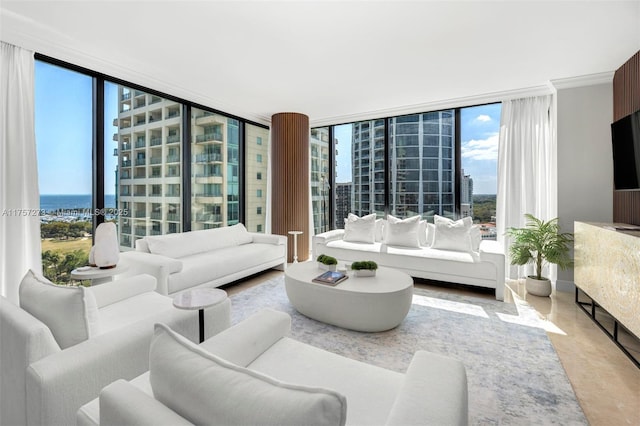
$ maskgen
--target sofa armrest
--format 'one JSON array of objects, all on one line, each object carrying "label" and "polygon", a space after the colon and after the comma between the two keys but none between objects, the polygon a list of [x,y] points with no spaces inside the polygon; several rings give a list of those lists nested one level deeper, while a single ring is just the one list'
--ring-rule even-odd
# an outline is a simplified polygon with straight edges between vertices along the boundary
[{"label": "sofa armrest", "polygon": [[496,300],[504,300],[505,282],[505,257],[503,245],[497,241],[483,240],[480,245],[480,261],[494,264],[496,269]]},{"label": "sofa armrest", "polygon": [[386,422],[387,425],[464,425],[468,424],[468,397],[466,371],[464,366],[460,361],[444,356],[424,351],[416,352],[406,373],[404,382],[396,399]]},{"label": "sofa armrest", "polygon": [[289,315],[283,312],[270,309],[264,309],[235,325],[206,340],[200,345],[209,352],[235,364],[246,367],[274,344],[289,333],[291,326],[291,319]]},{"label": "sofa armrest", "polygon": [[330,241],[342,239],[344,235],[344,229],[335,229],[329,231],[318,234],[313,236],[314,243],[316,242],[321,244],[325,244]]},{"label": "sofa armrest", "polygon": [[100,426],[139,425],[171,425],[180,426],[193,424],[151,396],[124,380],[117,380],[103,389],[100,393],[99,403],[100,407]]},{"label": "sofa armrest", "polygon": [[143,293],[155,291],[157,284],[156,278],[147,274],[143,274],[127,278],[119,279],[112,282],[91,287],[91,290],[95,297],[99,308],[124,300]]},{"label": "sofa armrest", "polygon": [[132,379],[149,369],[149,349],[153,328],[149,321],[141,321],[130,326],[125,330],[115,330],[88,340],[30,364],[26,372],[27,424],[75,424],[76,413],[81,406],[95,398],[103,387],[118,379]]},{"label": "sofa armrest", "polygon": [[287,237],[282,235],[274,234],[270,234],[256,233],[250,232],[249,234],[253,237],[253,242],[260,243],[272,244],[277,245],[287,245]]},{"label": "sofa armrest", "polygon": [[121,253],[121,260],[127,263],[129,270],[126,275],[129,276],[140,274],[149,274],[156,278],[157,282],[157,286],[156,291],[165,295],[169,295],[168,286],[168,278],[170,274],[180,272],[183,266],[182,261],[164,256],[160,255],[136,251],[128,251]]}]

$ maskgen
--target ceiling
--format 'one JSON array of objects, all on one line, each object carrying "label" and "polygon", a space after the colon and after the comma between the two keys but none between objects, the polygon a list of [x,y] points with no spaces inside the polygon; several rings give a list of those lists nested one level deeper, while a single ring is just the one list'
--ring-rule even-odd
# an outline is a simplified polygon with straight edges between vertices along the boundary
[{"label": "ceiling", "polygon": [[273,113],[291,111],[307,114],[314,126],[430,109],[493,101],[550,88],[549,83],[584,76],[611,80],[612,73],[640,48],[640,1],[367,1],[19,1],[3,0],[0,4],[0,38],[6,42],[261,123],[268,123]]}]

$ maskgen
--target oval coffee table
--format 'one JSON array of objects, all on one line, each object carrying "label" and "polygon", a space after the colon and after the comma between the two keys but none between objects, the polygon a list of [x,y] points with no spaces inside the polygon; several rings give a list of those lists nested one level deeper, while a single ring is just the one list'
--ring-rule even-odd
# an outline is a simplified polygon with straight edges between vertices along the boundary
[{"label": "oval coffee table", "polygon": [[407,274],[401,271],[385,267],[379,267],[375,277],[356,277],[352,270],[348,272],[349,278],[335,286],[313,283],[312,279],[324,272],[318,268],[316,262],[304,262],[287,266],[285,273],[285,285],[288,298],[297,311],[306,316],[322,322],[353,330],[367,332],[376,332],[388,330],[396,327],[404,320],[411,306],[413,291],[413,279]]}]

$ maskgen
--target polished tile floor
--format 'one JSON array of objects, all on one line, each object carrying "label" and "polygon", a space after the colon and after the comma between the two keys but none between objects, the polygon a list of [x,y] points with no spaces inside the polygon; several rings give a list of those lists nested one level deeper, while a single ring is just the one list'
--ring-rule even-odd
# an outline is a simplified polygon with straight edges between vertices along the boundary
[{"label": "polished tile floor", "polygon": [[[515,281],[507,283],[516,296],[524,299],[539,312],[540,316],[547,321],[549,325],[547,333],[558,355],[570,381],[580,404],[590,424],[594,426],[633,425],[640,425],[640,370],[623,353],[574,302],[574,293],[555,292],[549,297],[539,297],[526,294],[523,283]],[[233,294],[283,274],[278,271],[270,271],[225,288],[229,294]],[[493,298],[493,295],[475,292],[464,288],[455,288],[434,286],[421,282],[415,286],[481,297]],[[506,301],[512,301],[511,293],[506,291]]]}]

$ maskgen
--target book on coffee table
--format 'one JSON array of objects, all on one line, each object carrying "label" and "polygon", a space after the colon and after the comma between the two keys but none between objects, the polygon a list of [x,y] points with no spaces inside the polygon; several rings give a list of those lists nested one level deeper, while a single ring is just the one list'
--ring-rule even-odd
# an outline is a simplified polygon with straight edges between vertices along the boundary
[{"label": "book on coffee table", "polygon": [[312,282],[324,284],[334,286],[343,281],[349,277],[347,275],[341,272],[335,271],[326,271],[312,280]]}]

